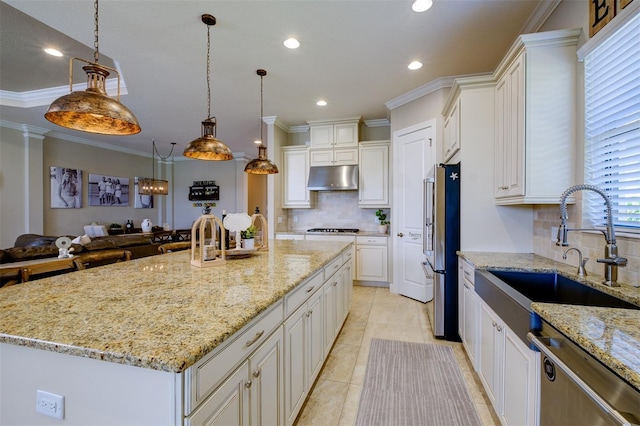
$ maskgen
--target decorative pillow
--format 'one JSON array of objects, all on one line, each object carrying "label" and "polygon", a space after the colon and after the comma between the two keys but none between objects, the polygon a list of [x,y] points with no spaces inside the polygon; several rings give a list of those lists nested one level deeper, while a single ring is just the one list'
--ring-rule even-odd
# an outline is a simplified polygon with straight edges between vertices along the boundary
[{"label": "decorative pillow", "polygon": [[14,247],[41,247],[55,245],[55,240],[59,237],[53,236],[46,236],[34,234],[24,234],[19,236],[18,236],[14,244]]},{"label": "decorative pillow", "polygon": [[16,247],[5,249],[6,254],[8,254],[15,261],[31,260],[36,259],[52,257],[57,257],[59,253],[57,247],[46,246],[48,247]]},{"label": "decorative pillow", "polygon": [[120,248],[142,245],[146,245],[151,243],[151,238],[141,235],[124,235],[120,236],[115,236],[111,239],[116,246]]},{"label": "decorative pillow", "polygon": [[88,251],[100,250],[107,249],[112,249],[117,248],[116,244],[108,238],[98,238],[100,237],[94,239],[83,247]]}]

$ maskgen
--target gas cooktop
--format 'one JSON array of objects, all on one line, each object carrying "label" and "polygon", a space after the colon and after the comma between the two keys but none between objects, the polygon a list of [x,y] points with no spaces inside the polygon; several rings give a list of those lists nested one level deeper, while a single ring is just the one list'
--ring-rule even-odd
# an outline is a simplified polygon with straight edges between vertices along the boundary
[{"label": "gas cooktop", "polygon": [[351,228],[311,228],[313,229],[308,229],[307,232],[322,233],[355,233],[359,232],[359,229]]}]

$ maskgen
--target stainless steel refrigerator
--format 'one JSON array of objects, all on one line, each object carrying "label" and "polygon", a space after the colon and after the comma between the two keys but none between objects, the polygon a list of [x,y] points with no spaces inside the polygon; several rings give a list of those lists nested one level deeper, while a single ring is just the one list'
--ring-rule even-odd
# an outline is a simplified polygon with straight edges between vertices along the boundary
[{"label": "stainless steel refrigerator", "polygon": [[433,281],[434,289],[432,323],[434,336],[452,341],[459,341],[458,328],[458,283],[457,252],[460,248],[460,163],[455,164],[441,164],[435,167],[430,178],[425,179],[424,234],[424,253],[427,257],[427,263],[433,273]]}]

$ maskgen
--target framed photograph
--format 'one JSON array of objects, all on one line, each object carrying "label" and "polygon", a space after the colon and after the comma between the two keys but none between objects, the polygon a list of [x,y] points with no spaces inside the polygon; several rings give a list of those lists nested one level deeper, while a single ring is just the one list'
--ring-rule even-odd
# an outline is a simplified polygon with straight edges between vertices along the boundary
[{"label": "framed photograph", "polygon": [[52,166],[50,170],[51,208],[82,208],[82,171],[78,169],[63,168]]},{"label": "framed photograph", "polygon": [[153,208],[153,195],[140,195],[138,189],[138,185],[139,179],[150,179],[143,177],[134,177],[135,183],[135,195],[134,208]]},{"label": "framed photograph", "polygon": [[89,174],[89,183],[88,194],[90,206],[129,206],[129,178],[105,175],[93,174]]}]

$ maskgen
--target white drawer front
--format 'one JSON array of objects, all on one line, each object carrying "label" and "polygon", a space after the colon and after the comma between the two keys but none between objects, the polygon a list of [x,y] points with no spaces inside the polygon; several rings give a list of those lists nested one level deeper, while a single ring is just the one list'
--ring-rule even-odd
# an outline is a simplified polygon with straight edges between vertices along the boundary
[{"label": "white drawer front", "polygon": [[324,281],[324,276],[322,270],[314,276],[310,278],[310,279],[299,285],[285,296],[285,317],[287,317],[293,313],[305,300],[319,288],[321,287]]},{"label": "white drawer front", "polygon": [[342,264],[346,263],[350,260],[353,259],[353,249],[348,249],[342,256]]},{"label": "white drawer front", "polygon": [[387,237],[364,236],[357,236],[356,239],[356,244],[364,245],[368,244],[373,245],[387,245],[388,239]]},{"label": "white drawer front", "polygon": [[328,280],[333,274],[339,270],[343,263],[343,256],[339,256],[339,257],[332,261],[332,262],[325,266],[324,271],[325,280]]},{"label": "white drawer front", "polygon": [[278,302],[262,317],[249,327],[223,349],[204,361],[190,368],[188,374],[191,380],[191,404],[185,404],[185,414],[189,414],[197,405],[209,395],[235,366],[246,359],[253,350],[257,348],[283,321],[283,315],[282,302]]},{"label": "white drawer front", "polygon": [[463,260],[463,272],[465,280],[467,280],[470,284],[474,285],[475,284],[474,280],[475,280],[474,274],[475,270],[474,266],[472,264],[465,260]]}]

